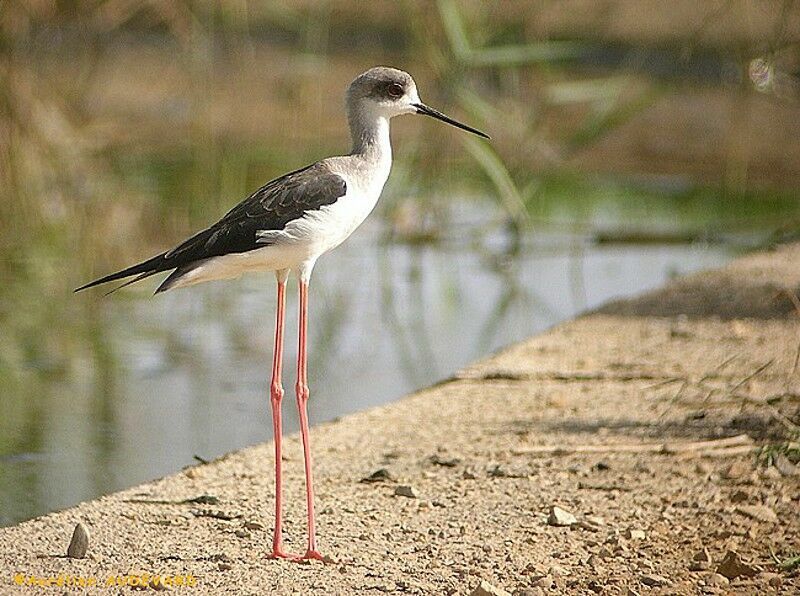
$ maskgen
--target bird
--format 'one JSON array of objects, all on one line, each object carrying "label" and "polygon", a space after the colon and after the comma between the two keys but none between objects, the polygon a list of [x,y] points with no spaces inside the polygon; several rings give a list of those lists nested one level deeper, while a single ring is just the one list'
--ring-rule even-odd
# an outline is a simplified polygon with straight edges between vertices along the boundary
[{"label": "bird", "polygon": [[[398,115],[415,114],[428,116],[484,138],[489,136],[426,105],[420,99],[416,83],[408,73],[395,68],[378,66],[361,73],[349,85],[346,92],[346,109],[352,144],[350,154],[326,158],[269,181],[227,212],[221,219],[172,248],[134,265],[92,281],[74,290],[78,292],[102,284],[130,278],[111,292],[159,273],[170,272],[157,288],[155,294],[214,280],[235,278],[250,271],[273,271],[277,281],[277,300],[270,391],[275,459],[275,516],[271,558],[299,561],[312,559],[328,561],[318,550],[315,525],[312,464],[307,407],[309,392],[307,377],[308,345],[307,338],[308,292],[312,271],[319,257],[343,243],[366,218],[375,207],[390,173],[392,162],[390,120]],[[306,488],[307,542],[305,555],[293,555],[284,550],[282,528],[282,432],[281,405],[284,394],[282,378],[286,286],[290,272],[296,276],[299,290],[298,358],[295,392],[300,424]]]}]

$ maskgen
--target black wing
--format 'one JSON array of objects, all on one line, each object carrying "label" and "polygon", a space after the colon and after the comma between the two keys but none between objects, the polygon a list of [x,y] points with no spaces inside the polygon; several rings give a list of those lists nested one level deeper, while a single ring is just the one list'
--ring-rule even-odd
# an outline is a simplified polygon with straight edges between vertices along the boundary
[{"label": "black wing", "polygon": [[[290,222],[301,217],[306,213],[334,203],[346,193],[346,184],[343,178],[332,172],[323,162],[318,162],[270,181],[232,209],[215,224],[199,232],[172,249],[121,271],[108,275],[77,288],[76,292],[101,284],[137,275],[129,284],[166,270],[191,268],[192,264],[210,258],[227,254],[245,252],[263,247],[268,244],[255,235],[262,230],[282,230]],[[168,289],[167,280],[158,290]]]}]

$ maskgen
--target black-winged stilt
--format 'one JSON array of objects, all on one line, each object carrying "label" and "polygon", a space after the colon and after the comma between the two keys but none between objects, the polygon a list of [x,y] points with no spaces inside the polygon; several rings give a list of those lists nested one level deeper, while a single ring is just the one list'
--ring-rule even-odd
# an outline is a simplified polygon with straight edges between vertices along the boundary
[{"label": "black-winged stilt", "polygon": [[[155,293],[217,279],[233,278],[252,270],[274,270],[277,280],[277,312],[270,398],[272,409],[275,452],[275,521],[272,557],[297,559],[323,559],[316,544],[312,471],[307,411],[309,392],[307,381],[307,332],[308,286],[314,264],[321,255],[339,245],[361,224],[376,204],[391,169],[390,118],[411,113],[427,115],[488,139],[484,133],[454,120],[422,103],[412,77],[401,70],[376,66],[352,80],[346,95],[347,113],[353,145],[350,155],[328,158],[270,181],[229,211],[222,219],[173,248],[133,266],[93,281],[75,290],[79,291],[100,284],[134,276],[120,288],[163,271],[172,271]],[[305,467],[308,523],[307,551],[304,556],[287,555],[282,549],[281,512],[281,401],[284,394],[281,382],[286,282],[290,271],[296,272],[299,288],[299,342],[296,389]]]}]

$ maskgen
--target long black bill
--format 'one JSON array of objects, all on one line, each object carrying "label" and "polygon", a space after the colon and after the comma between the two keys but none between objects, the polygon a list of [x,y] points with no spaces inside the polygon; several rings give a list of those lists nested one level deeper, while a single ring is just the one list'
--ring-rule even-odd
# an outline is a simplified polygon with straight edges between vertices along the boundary
[{"label": "long black bill", "polygon": [[491,139],[488,135],[476,129],[457,121],[434,109],[424,104],[419,103],[417,104],[412,104],[417,111],[418,114],[423,114],[429,116],[447,123],[463,130],[470,132],[486,139]]}]

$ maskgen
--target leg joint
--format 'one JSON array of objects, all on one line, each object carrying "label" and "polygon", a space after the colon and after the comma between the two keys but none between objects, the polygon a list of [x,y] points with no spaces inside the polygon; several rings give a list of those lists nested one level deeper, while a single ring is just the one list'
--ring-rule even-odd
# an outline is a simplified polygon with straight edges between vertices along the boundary
[{"label": "leg joint", "polygon": [[297,398],[298,400],[307,401],[309,397],[309,388],[306,384],[298,382],[295,387],[296,391]]}]

